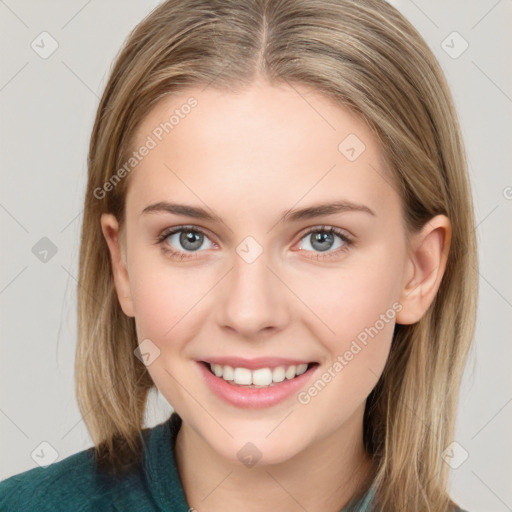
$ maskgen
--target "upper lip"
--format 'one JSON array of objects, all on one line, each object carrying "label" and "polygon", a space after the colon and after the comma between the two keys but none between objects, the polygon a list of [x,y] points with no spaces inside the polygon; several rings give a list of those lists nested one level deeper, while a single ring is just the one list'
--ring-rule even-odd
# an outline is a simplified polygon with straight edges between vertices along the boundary
[{"label": "upper lip", "polygon": [[214,364],[218,364],[222,366],[227,365],[236,368],[238,367],[250,369],[255,369],[268,367],[273,368],[279,366],[287,366],[312,363],[313,362],[299,359],[284,358],[278,357],[261,357],[249,359],[240,357],[210,357],[201,360],[204,362]]}]

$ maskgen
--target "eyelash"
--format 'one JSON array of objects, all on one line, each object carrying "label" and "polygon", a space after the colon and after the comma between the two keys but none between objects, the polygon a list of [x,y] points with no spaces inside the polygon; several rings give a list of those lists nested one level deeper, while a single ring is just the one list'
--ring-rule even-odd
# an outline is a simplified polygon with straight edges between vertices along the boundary
[{"label": "eyelash", "polygon": [[[172,258],[180,261],[195,258],[194,254],[202,251],[193,252],[188,253],[171,249],[168,244],[164,244],[165,240],[173,234],[181,232],[190,232],[199,233],[209,238],[206,232],[197,227],[191,226],[177,226],[163,232],[156,240],[156,244],[160,245],[163,251]],[[337,235],[344,243],[343,246],[331,252],[321,253],[317,253],[317,258],[311,259],[323,260],[327,260],[342,253],[347,251],[355,242],[340,229],[330,226],[318,226],[310,229],[301,236],[300,241],[309,235],[320,232]],[[312,252],[305,250],[301,250],[301,252]]]}]

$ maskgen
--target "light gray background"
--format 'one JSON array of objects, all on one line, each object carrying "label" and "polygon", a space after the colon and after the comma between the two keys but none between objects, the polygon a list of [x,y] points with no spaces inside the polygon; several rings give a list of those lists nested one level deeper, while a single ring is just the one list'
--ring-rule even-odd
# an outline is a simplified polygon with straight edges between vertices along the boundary
[{"label": "light gray background", "polygon": [[[46,441],[56,450],[58,461],[92,444],[76,405],[73,380],[76,339],[76,282],[81,214],[86,175],[86,151],[96,108],[113,59],[130,31],[159,1],[79,0],[68,1],[0,0],[0,167],[1,171],[0,218],[2,237],[0,286],[1,330],[1,371],[0,423],[2,448],[0,480],[38,465],[31,456]],[[512,346],[510,339],[512,311],[511,246],[512,192],[511,153],[512,136],[512,78],[510,59],[512,52],[512,0],[445,1],[395,0],[391,1],[416,26],[433,49],[445,71],[456,101],[469,156],[481,257],[479,310],[475,345],[463,380],[458,419],[451,496],[471,512],[502,512],[512,510]],[[153,395],[145,425],[152,426],[163,420],[171,408],[159,393]],[[59,43],[56,51],[44,60],[30,45],[45,30]],[[58,252],[43,263],[31,250],[42,237],[50,238]],[[463,49],[463,40],[451,34],[455,31],[470,45],[458,58],[452,57]]]}]

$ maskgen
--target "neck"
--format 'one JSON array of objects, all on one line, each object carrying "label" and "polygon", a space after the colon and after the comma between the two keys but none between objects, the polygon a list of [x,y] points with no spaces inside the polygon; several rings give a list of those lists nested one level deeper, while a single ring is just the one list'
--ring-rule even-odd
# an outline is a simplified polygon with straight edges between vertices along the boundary
[{"label": "neck", "polygon": [[178,470],[189,506],[199,511],[224,512],[247,510],[254,512],[275,510],[295,512],[301,508],[309,511],[338,512],[349,503],[362,486],[367,487],[372,474],[373,464],[363,447],[362,424],[364,409],[365,405],[341,428],[313,444],[287,461],[277,464],[256,465],[251,468],[232,462],[220,456],[192,429],[183,422],[177,437],[175,448]]}]

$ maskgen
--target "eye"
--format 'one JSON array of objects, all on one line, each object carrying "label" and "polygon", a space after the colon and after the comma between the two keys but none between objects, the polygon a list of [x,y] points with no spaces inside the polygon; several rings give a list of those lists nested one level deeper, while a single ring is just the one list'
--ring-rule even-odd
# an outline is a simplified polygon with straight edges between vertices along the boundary
[{"label": "eye", "polygon": [[[342,252],[347,251],[349,247],[353,244],[353,240],[341,230],[337,228],[328,226],[321,226],[310,229],[301,239],[307,241],[304,247],[300,247],[301,250],[317,252],[316,259],[326,259],[338,255]],[[336,238],[337,238],[341,241],[336,244]]]},{"label": "eye", "polygon": [[[211,248],[213,245],[207,236],[205,232],[200,229],[195,227],[178,226],[162,232],[157,241],[161,245],[163,250],[172,256],[180,259],[193,258],[193,253],[200,252],[199,250],[205,245],[205,241],[209,241],[211,245],[207,245],[206,249]],[[186,253],[192,253],[190,256]]]},{"label": "eye", "polygon": [[[164,231],[157,239],[157,244],[161,245],[163,251],[172,258],[181,260],[194,258],[201,248],[208,249],[216,246],[201,228],[190,226],[177,226]],[[319,226],[310,229],[303,235],[301,239],[306,241],[305,247],[300,247],[300,251],[311,252],[315,253],[315,259],[319,260],[326,259],[337,256],[341,253],[346,251],[354,242],[345,232],[337,228],[329,226]],[[336,239],[341,241],[336,243]]]}]

